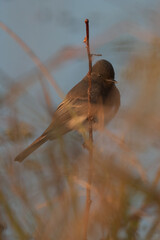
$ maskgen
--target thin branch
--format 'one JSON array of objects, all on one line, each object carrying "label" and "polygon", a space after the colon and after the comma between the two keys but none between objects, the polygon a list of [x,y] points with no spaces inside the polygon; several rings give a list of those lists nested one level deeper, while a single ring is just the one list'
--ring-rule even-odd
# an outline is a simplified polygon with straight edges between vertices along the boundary
[{"label": "thin branch", "polygon": [[89,20],[87,19],[85,20],[86,28],[86,36],[84,41],[86,45],[88,57],[89,64],[88,81],[88,114],[89,132],[89,144],[86,145],[88,145],[89,157],[89,161],[88,180],[88,184],[86,188],[86,203],[85,210],[84,229],[84,235],[83,239],[86,240],[87,240],[87,233],[88,229],[89,215],[91,204],[91,187],[92,181],[93,163],[93,146],[92,148],[93,142],[93,136],[92,125],[91,106],[91,89],[92,85],[91,81],[92,63],[92,56],[90,52],[89,37]]}]

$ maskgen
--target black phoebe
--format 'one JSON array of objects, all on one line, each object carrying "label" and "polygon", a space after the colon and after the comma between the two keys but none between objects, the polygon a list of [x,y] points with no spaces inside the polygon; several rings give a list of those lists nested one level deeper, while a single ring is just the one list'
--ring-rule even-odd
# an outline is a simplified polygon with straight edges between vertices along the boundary
[{"label": "black phoebe", "polygon": [[[55,139],[65,134],[70,131],[75,130],[79,130],[83,126],[88,126],[88,73],[82,80],[69,91],[65,98],[54,113],[52,122],[49,126],[40,137],[35,140],[32,144],[18,155],[14,160],[21,162],[29,155],[44,143],[49,140]],[[105,60],[100,60],[93,66],[91,76],[91,114],[93,124],[93,129],[100,129],[112,119],[118,110],[120,103],[120,95],[118,90],[115,85],[115,81],[114,79],[115,75],[113,67],[111,63]]]}]

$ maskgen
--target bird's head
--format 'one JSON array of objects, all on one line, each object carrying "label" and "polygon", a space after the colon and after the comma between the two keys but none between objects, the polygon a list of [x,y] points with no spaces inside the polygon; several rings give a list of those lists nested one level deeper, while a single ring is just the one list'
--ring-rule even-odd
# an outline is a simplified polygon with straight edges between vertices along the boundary
[{"label": "bird's head", "polygon": [[92,70],[92,72],[98,74],[108,81],[113,82],[117,82],[113,79],[115,78],[115,74],[114,69],[112,65],[109,61],[103,59],[98,61],[93,65]]}]

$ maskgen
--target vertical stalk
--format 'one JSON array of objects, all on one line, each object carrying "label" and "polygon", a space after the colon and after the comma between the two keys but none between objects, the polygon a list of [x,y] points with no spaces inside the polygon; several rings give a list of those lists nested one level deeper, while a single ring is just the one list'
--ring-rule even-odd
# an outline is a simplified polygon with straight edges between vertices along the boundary
[{"label": "vertical stalk", "polygon": [[86,145],[88,145],[89,157],[89,163],[88,176],[88,180],[86,190],[86,201],[85,210],[84,229],[84,240],[87,240],[87,235],[89,219],[89,215],[91,204],[91,187],[92,181],[93,163],[93,149],[92,144],[93,146],[93,132],[92,125],[91,106],[91,91],[92,83],[91,79],[92,65],[92,56],[90,52],[89,37],[89,20],[87,19],[85,20],[86,28],[86,34],[85,41],[87,50],[89,66],[88,79],[88,120],[89,130],[88,128],[89,134],[89,144]]}]

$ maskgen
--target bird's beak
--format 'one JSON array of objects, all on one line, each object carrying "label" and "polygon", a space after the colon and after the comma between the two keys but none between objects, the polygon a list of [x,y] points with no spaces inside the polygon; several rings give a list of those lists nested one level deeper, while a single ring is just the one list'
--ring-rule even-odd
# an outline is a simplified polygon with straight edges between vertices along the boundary
[{"label": "bird's beak", "polygon": [[114,79],[107,79],[107,82],[111,82],[116,83],[118,82]]}]

